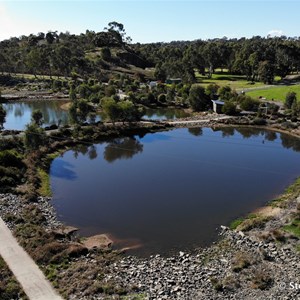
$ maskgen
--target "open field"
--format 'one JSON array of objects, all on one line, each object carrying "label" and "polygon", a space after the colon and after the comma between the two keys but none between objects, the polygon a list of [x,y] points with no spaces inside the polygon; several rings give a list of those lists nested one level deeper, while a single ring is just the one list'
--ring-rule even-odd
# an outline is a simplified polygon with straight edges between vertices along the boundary
[{"label": "open field", "polygon": [[289,92],[296,92],[298,96],[298,100],[299,100],[300,92],[300,84],[298,85],[292,85],[276,86],[271,88],[265,89],[255,90],[247,92],[247,96],[248,95],[254,98],[263,97],[264,97],[269,100],[273,99],[275,100],[284,102],[285,100],[286,94]]},{"label": "open field", "polygon": [[254,83],[247,81],[245,76],[241,75],[233,75],[225,72],[221,73],[216,73],[212,75],[212,78],[206,78],[208,77],[202,75],[197,72],[195,72],[195,76],[196,76],[198,82],[205,87],[210,84],[214,83],[220,86],[224,86],[228,85],[229,86],[233,89],[240,90],[250,88],[268,86],[261,82],[254,82]]}]

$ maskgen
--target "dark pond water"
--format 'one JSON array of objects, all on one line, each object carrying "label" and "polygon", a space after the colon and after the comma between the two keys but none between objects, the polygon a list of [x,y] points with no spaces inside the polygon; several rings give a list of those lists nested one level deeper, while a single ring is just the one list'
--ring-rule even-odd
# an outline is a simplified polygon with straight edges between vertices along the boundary
[{"label": "dark pond water", "polygon": [[82,146],[67,152],[53,161],[51,168],[51,182],[53,193],[53,203],[61,220],[67,224],[79,227],[82,235],[92,235],[102,233],[110,233],[117,242],[117,246],[142,245],[134,254],[145,255],[153,253],[169,254],[174,251],[191,249],[208,245],[217,239],[217,229],[221,224],[227,225],[234,219],[252,211],[277,195],[300,174],[300,139],[273,132],[253,129],[242,129],[225,128],[215,131],[209,128],[176,129],[176,130],[133,137],[122,138],[91,146]]},{"label": "dark pond water", "polygon": [[160,108],[152,109],[148,108],[146,111],[145,115],[143,117],[144,119],[155,120],[178,119],[190,116],[190,114],[181,109],[175,108]]},{"label": "dark pond water", "polygon": [[[59,120],[61,125],[66,125],[69,121],[69,116],[67,110],[62,109],[62,105],[68,102],[60,100],[56,101],[52,100],[50,101],[38,101],[16,102],[12,102],[3,104],[4,107],[7,113],[6,120],[4,124],[4,129],[17,130],[21,130],[25,129],[25,126],[31,122],[31,116],[33,111],[37,109],[41,110],[43,114],[44,118],[44,126],[48,126],[54,124],[58,124]],[[157,109],[147,109],[144,118],[146,119],[157,120],[174,119],[178,118],[187,117],[189,114],[180,109],[168,108],[159,108]],[[102,119],[102,115],[97,115],[96,122]]]},{"label": "dark pond water", "polygon": [[44,120],[44,126],[48,126],[54,124],[58,124],[59,119],[61,125],[67,124],[69,120],[68,112],[60,107],[67,102],[60,100],[52,100],[50,101],[38,101],[16,102],[12,102],[3,104],[4,107],[7,113],[6,117],[6,121],[4,124],[4,129],[17,130],[23,130],[27,124],[31,122],[31,116],[33,111],[37,109],[41,110],[43,114]]}]

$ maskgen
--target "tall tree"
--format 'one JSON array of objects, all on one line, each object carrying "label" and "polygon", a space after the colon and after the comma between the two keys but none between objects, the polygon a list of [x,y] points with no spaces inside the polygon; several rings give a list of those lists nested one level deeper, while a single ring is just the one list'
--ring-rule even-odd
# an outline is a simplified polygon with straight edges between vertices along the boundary
[{"label": "tall tree", "polygon": [[[0,104],[0,130],[3,129],[3,126],[5,122],[6,118],[6,111],[1,103]],[[0,93],[0,97],[1,99],[1,95]]]},{"label": "tall tree", "polygon": [[190,106],[196,111],[203,111],[207,109],[210,105],[210,99],[205,92],[205,89],[201,86],[196,84],[191,87],[188,100],[189,100]]},{"label": "tall tree", "polygon": [[31,118],[34,123],[38,126],[41,126],[43,123],[43,115],[41,111],[42,110],[36,109],[38,110],[34,110],[32,113],[32,117]]}]

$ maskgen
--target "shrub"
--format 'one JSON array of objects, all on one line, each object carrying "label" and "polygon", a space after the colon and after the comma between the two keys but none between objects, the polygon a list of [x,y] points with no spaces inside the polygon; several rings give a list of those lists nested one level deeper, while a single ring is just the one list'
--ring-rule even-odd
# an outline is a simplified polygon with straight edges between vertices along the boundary
[{"label": "shrub", "polygon": [[233,115],[237,114],[237,112],[236,105],[232,102],[230,101],[226,101],[222,108],[222,112],[227,115]]},{"label": "shrub", "polygon": [[33,150],[37,149],[41,146],[45,144],[46,139],[45,130],[42,128],[35,124],[30,124],[26,126],[26,127],[24,139],[24,143],[27,150]]},{"label": "shrub", "polygon": [[255,271],[251,280],[252,282],[252,288],[259,289],[263,290],[268,289],[272,286],[273,280],[266,272],[260,269]]},{"label": "shrub", "polygon": [[13,167],[22,168],[24,165],[21,158],[13,151],[11,150],[7,150],[0,152],[0,165],[3,167]]},{"label": "shrub", "polygon": [[296,103],[297,99],[297,96],[295,92],[289,92],[286,94],[285,103],[286,108],[291,109],[295,101]]},{"label": "shrub", "polygon": [[259,106],[259,101],[247,96],[245,96],[242,100],[240,105],[243,110],[250,111],[257,111]]},{"label": "shrub", "polygon": [[251,265],[250,259],[247,253],[245,253],[239,252],[233,260],[232,269],[235,272],[240,272],[241,270],[246,268],[250,266],[250,263]]},{"label": "shrub", "polygon": [[258,118],[253,119],[252,123],[253,125],[257,125],[262,126],[267,124],[265,123],[267,123],[265,119],[257,117]]}]

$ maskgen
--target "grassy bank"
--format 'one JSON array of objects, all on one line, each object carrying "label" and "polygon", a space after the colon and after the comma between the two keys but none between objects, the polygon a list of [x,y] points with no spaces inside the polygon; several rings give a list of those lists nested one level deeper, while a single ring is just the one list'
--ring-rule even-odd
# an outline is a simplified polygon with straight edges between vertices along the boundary
[{"label": "grassy bank", "polygon": [[[123,287],[115,285],[113,281],[107,283],[103,279],[106,274],[106,267],[120,258],[119,254],[110,250],[106,251],[101,250],[93,251],[87,250],[78,239],[72,239],[66,234],[62,234],[45,227],[43,214],[30,203],[26,203],[27,207],[20,216],[15,234],[22,245],[41,267],[48,278],[59,291],[67,298],[73,294],[91,297],[98,294],[108,295],[118,295],[119,299],[127,299],[123,294],[135,292],[136,287],[132,286]],[[37,174],[38,180],[33,177],[26,177],[34,185],[38,186],[38,194],[49,195],[51,191],[48,172],[51,161],[64,151],[81,143],[94,143],[98,141],[106,141],[111,138],[132,135],[142,134],[164,130],[168,130],[168,126],[153,124],[148,127],[137,124],[114,126],[107,126],[98,124],[100,126],[83,126],[76,132],[66,128],[60,131],[55,131],[49,138],[47,147],[41,147],[36,155],[26,153],[32,157],[27,162],[27,168],[31,170],[30,174]],[[261,212],[256,212],[238,220],[230,226],[239,230],[248,231],[254,229],[261,230],[273,217],[269,215],[265,215]],[[290,199],[300,195],[300,178],[288,188],[284,194],[269,205],[270,209],[284,208]],[[291,221],[281,227],[282,232],[287,232],[296,236],[299,224],[297,215],[290,215]],[[276,236],[280,239],[285,233],[281,233]]]},{"label": "grassy bank", "polygon": [[273,100],[284,102],[285,100],[286,94],[289,92],[294,92],[300,95],[300,85],[291,85],[289,86],[276,86],[271,88],[265,89],[256,90],[247,92],[247,96],[248,95],[254,98],[264,97],[268,100],[270,100],[275,99]]},{"label": "grassy bank", "polygon": [[38,189],[38,193],[42,196],[49,197],[52,195],[50,183],[50,177],[49,173],[44,170],[40,168],[38,168],[38,174],[40,181],[40,188]]},{"label": "grassy bank", "polygon": [[[244,231],[249,231],[254,230],[257,234],[259,233],[260,238],[266,240],[274,239],[274,241],[283,244],[292,244],[296,250],[300,252],[300,246],[299,242],[300,236],[300,205],[298,199],[300,195],[300,176],[294,183],[287,187],[283,194],[268,203],[268,205],[259,209],[253,213],[251,213],[243,218],[239,218],[231,222],[229,228]],[[266,225],[269,221],[268,230],[265,230]]]}]

